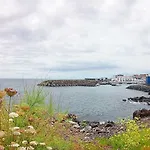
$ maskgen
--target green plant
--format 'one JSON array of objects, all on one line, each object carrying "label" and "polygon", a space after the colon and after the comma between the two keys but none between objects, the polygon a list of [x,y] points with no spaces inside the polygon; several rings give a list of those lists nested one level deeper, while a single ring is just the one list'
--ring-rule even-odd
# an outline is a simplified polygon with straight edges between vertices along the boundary
[{"label": "green plant", "polygon": [[29,105],[30,109],[32,109],[32,108],[40,106],[44,104],[46,96],[43,92],[43,88],[39,87],[38,88],[34,87],[32,88],[34,89],[30,90],[25,89],[24,94],[23,101],[22,99],[21,103],[25,103]]},{"label": "green plant", "polygon": [[139,150],[144,146],[150,146],[150,141],[149,143],[150,137],[150,128],[142,127],[144,128],[140,129],[135,120],[129,120],[126,122],[124,122],[126,126],[127,129],[126,130],[124,133],[115,135],[113,136],[109,139],[110,143],[113,147],[114,149],[127,150]]},{"label": "green plant", "polygon": [[49,103],[47,106],[47,110],[50,116],[54,115],[55,107],[54,109],[54,104],[52,98],[52,96],[50,96]]}]

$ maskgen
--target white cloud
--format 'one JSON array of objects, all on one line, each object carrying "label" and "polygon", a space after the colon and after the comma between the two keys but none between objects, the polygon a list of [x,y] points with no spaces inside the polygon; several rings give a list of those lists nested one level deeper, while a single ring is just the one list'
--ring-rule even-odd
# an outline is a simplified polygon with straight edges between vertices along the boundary
[{"label": "white cloud", "polygon": [[27,1],[19,0],[0,0],[0,77],[15,78],[21,77],[28,78],[38,77],[65,78],[78,78],[91,77],[110,76],[117,73],[140,73],[149,72],[147,65],[150,61],[149,57],[150,55],[150,20],[149,16],[150,12],[149,6],[150,2],[149,0],[121,0],[81,0],[25,0]]}]

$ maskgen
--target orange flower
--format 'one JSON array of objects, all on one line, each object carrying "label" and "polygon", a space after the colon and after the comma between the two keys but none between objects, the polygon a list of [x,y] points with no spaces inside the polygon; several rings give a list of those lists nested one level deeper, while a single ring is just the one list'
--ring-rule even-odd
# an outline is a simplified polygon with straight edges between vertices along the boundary
[{"label": "orange flower", "polygon": [[11,97],[17,94],[17,91],[12,88],[5,88],[6,94]]},{"label": "orange flower", "polygon": [[35,119],[31,117],[29,118],[28,119],[29,122],[33,122],[34,120]]},{"label": "orange flower", "polygon": [[28,106],[21,106],[21,108],[23,111],[27,111],[31,108]]},{"label": "orange flower", "polygon": [[6,92],[2,90],[0,90],[0,99],[2,99],[6,94]]},{"label": "orange flower", "polygon": [[20,116],[24,116],[25,113],[24,112],[20,110],[20,111],[15,112]]}]

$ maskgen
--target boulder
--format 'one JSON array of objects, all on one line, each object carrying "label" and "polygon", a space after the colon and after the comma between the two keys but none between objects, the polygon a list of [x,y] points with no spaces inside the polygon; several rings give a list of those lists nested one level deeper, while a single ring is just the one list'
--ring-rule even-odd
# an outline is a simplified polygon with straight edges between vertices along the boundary
[{"label": "boulder", "polygon": [[136,110],[133,114],[133,119],[135,119],[135,117],[139,118],[150,117],[150,110],[144,109],[140,110]]},{"label": "boulder", "polygon": [[105,126],[106,127],[111,127],[115,125],[116,124],[112,121],[108,121]]},{"label": "boulder", "polygon": [[122,101],[126,102],[128,100],[124,99]]},{"label": "boulder", "polygon": [[99,122],[92,122],[88,124],[93,128],[94,128],[99,126]]}]

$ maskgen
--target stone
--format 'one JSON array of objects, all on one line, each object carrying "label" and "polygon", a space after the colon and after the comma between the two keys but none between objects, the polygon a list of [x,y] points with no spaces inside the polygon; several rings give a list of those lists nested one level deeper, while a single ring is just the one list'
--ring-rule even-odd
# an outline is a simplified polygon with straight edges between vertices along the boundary
[{"label": "stone", "polygon": [[122,101],[126,102],[128,100],[124,99]]},{"label": "stone", "polygon": [[79,125],[77,123],[73,121],[69,121],[70,124],[73,125]]},{"label": "stone", "polygon": [[140,118],[149,117],[150,115],[150,110],[144,109],[140,110],[136,110],[133,114],[133,119],[137,118],[135,117]]},{"label": "stone", "polygon": [[85,128],[84,128],[79,131],[83,133],[84,131],[85,133]]},{"label": "stone", "polygon": [[100,122],[91,122],[89,125],[93,128],[98,127],[99,123]]},{"label": "stone", "polygon": [[81,127],[77,124],[76,124],[71,127],[78,129]]},{"label": "stone", "polygon": [[108,121],[105,126],[106,127],[110,127],[114,126],[115,123],[112,121]]},{"label": "stone", "polygon": [[90,126],[88,124],[85,128],[85,130],[86,132],[91,130],[93,128]]}]

